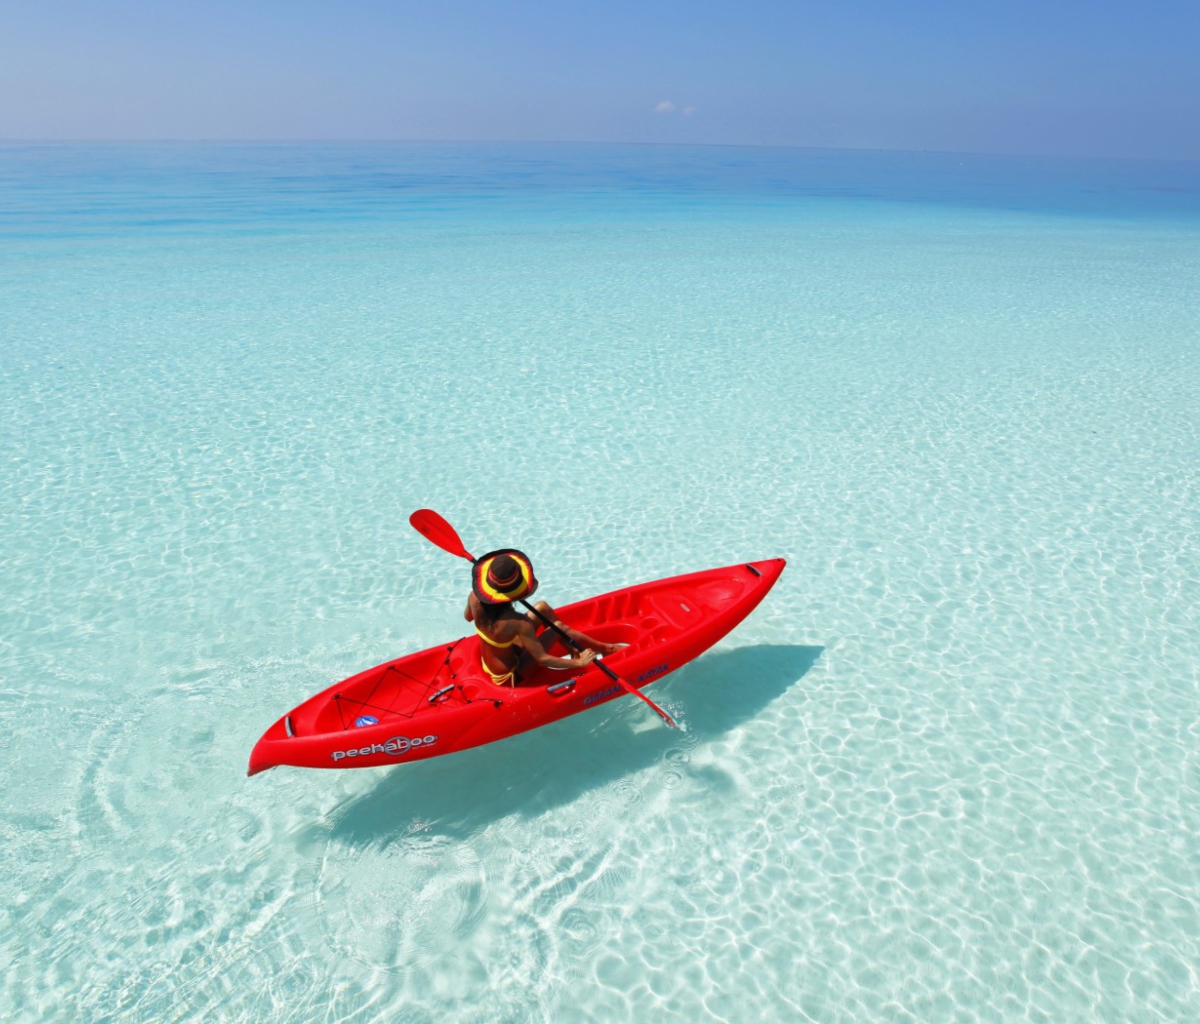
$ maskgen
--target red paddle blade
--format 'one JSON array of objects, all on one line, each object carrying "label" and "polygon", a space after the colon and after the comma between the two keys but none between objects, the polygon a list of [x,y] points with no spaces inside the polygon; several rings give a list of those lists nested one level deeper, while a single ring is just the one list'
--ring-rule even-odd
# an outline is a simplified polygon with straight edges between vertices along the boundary
[{"label": "red paddle blade", "polygon": [[474,558],[467,552],[454,528],[437,512],[427,509],[420,509],[411,514],[409,521],[412,526],[427,539],[447,552],[472,562]]},{"label": "red paddle blade", "polygon": [[629,692],[638,697],[657,713],[661,720],[669,727],[677,730],[682,731],[679,725],[674,721],[670,715],[644,694],[623,680],[617,679]]}]

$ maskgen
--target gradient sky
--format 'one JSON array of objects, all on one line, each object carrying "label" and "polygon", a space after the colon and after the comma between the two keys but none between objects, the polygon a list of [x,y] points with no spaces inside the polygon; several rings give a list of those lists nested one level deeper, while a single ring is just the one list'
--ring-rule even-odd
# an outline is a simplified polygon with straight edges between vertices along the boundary
[{"label": "gradient sky", "polygon": [[457,139],[731,143],[1200,159],[1200,0],[1013,2],[984,6],[946,0],[797,3],[617,0],[585,5],[552,0],[403,2],[296,0],[184,0],[54,0],[24,4],[9,0],[0,12],[0,139]]}]

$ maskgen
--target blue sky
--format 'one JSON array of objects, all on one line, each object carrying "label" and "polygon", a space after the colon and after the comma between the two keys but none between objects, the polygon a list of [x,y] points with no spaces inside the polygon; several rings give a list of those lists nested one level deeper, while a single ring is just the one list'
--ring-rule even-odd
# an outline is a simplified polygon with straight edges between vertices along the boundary
[{"label": "blue sky", "polygon": [[440,139],[689,142],[1155,157],[1200,159],[1200,0],[1013,2],[994,7],[930,0],[901,3],[855,0],[838,3],[694,3],[614,0],[586,5],[541,0],[413,2],[254,0],[169,3],[144,0],[48,0],[42,3],[6,4],[0,16],[0,138]]}]

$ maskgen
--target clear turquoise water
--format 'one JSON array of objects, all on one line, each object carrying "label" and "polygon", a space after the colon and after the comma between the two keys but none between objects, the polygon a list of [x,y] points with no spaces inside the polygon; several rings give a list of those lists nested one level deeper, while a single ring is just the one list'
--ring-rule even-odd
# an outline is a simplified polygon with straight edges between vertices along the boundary
[{"label": "clear turquoise water", "polygon": [[[1150,1021],[1200,1018],[1200,169],[1196,165],[1074,164],[936,156],[592,147],[14,147],[0,148],[0,720],[5,739],[0,900],[0,1017],[25,1021]],[[473,548],[518,545],[533,554],[548,598],[563,600],[662,575],[782,553],[790,567],[766,604],[715,651],[652,689],[690,728],[681,738],[628,699],[494,746],[387,771],[243,773],[250,746],[277,715],[342,675],[461,633],[465,570],[407,528],[406,514],[421,505],[444,511]]]}]

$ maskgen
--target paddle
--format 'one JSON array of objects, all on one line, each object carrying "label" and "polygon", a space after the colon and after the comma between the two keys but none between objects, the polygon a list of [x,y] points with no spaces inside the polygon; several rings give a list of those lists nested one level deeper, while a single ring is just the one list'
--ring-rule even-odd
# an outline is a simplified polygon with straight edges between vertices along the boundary
[{"label": "paddle", "polygon": [[[452,526],[438,513],[428,509],[421,509],[414,512],[409,519],[411,525],[428,540],[448,553],[465,559],[473,564],[477,561],[465,548],[459,536]],[[592,663],[598,666],[604,673],[630,693],[638,697],[656,712],[667,726],[680,729],[674,720],[654,702],[639,690],[616,674],[597,656]],[[520,600],[520,604],[556,633],[568,647],[577,652],[581,650],[580,646],[562,629],[541,612],[524,600]]]}]

